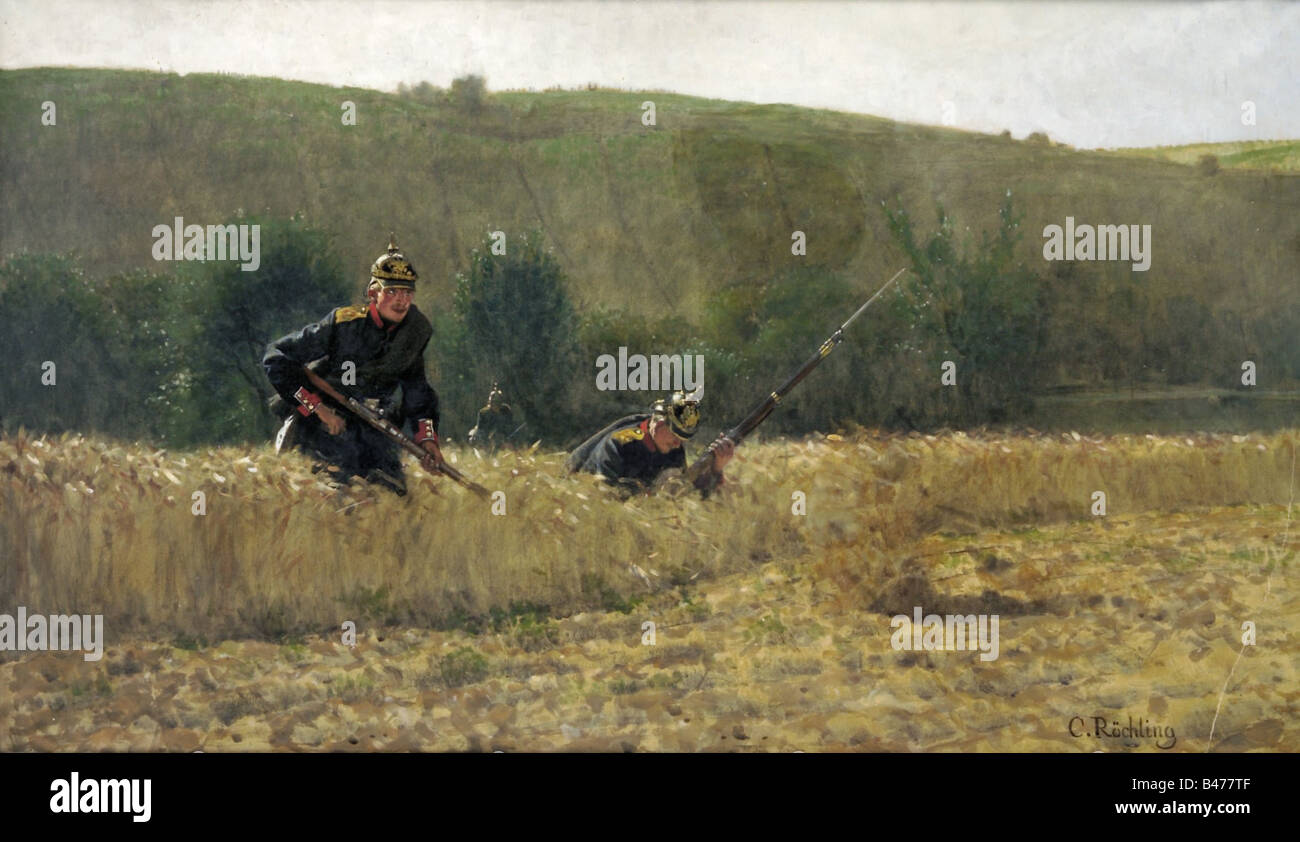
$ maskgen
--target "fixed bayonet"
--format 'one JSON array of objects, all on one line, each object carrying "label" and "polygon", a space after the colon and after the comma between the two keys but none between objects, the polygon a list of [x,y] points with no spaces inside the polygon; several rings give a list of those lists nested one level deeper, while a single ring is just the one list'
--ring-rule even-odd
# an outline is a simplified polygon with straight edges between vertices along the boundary
[{"label": "fixed bayonet", "polygon": [[731,429],[719,434],[718,439],[686,470],[686,477],[694,482],[705,472],[712,467],[715,446],[724,436],[737,445],[765,420],[788,393],[843,341],[844,332],[905,270],[900,270],[860,307],[823,342],[816,353],[779,387],[756,405],[744,419]]}]

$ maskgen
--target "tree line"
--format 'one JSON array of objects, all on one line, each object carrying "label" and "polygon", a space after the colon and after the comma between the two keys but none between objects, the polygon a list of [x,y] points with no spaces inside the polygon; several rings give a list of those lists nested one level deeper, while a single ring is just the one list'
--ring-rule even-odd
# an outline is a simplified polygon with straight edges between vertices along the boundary
[{"label": "tree line", "polygon": [[[1107,385],[1212,383],[1242,355],[1267,356],[1285,377],[1300,378],[1300,354],[1286,338],[1298,322],[1294,305],[1282,305],[1248,332],[1267,339],[1251,343],[1239,317],[1211,314],[1194,300],[1144,301],[1139,281],[1122,280],[1097,295],[1092,319],[1071,311],[1078,302],[1053,299],[1054,280],[1015,258],[1021,219],[1007,193],[988,232],[959,238],[957,221],[938,207],[935,227],[923,232],[898,200],[882,208],[894,243],[910,271],[851,330],[846,342],[769,420],[764,432],[796,434],[861,426],[920,430],[1013,422],[1030,412],[1035,395],[1069,377]],[[331,235],[299,217],[238,219],[236,223],[261,225],[262,260],[255,272],[229,262],[168,264],[167,272],[141,269],[96,277],[71,254],[14,254],[0,263],[2,424],[6,430],[84,431],[178,447],[267,440],[275,427],[266,402],[273,393],[259,363],[267,343],[347,303],[362,303],[364,283],[343,267]],[[486,237],[457,276],[452,306],[427,313],[435,329],[426,357],[431,380],[443,403],[443,435],[463,439],[493,382],[500,382],[522,428],[515,441],[570,446],[620,414],[641,410],[660,394],[597,390],[595,359],[626,346],[632,353],[702,355],[706,361],[704,424],[707,435],[732,423],[813,351],[872,292],[857,281],[815,263],[721,288],[696,320],[650,319],[607,308],[578,312],[559,264],[535,230],[496,255]],[[1140,333],[1121,327],[1141,318]]]}]

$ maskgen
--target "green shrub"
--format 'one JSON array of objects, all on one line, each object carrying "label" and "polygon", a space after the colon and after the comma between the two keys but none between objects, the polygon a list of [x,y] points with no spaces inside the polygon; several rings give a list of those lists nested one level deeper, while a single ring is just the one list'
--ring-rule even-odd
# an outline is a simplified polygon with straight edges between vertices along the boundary
[{"label": "green shrub", "polygon": [[487,674],[487,662],[485,657],[469,647],[461,647],[440,660],[439,667],[440,676],[447,687],[452,688],[481,681]]},{"label": "green shrub", "polygon": [[[999,210],[999,226],[993,235],[982,233],[978,246],[968,237],[958,246],[955,220],[938,206],[938,229],[919,242],[907,212],[900,206],[884,209],[891,234],[910,261],[910,275],[903,280],[895,311],[909,329],[894,349],[911,363],[915,381],[907,409],[928,424],[971,425],[1003,421],[1023,415],[1030,407],[1029,397],[1044,375],[1038,357],[1038,339],[1045,310],[1043,281],[1015,256],[1022,215],[1015,213],[1009,189]],[[946,360],[956,364],[955,387],[940,386],[940,373]]]},{"label": "green shrub", "polygon": [[565,277],[555,257],[544,248],[541,233],[534,232],[506,240],[504,255],[492,254],[493,240],[489,235],[471,255],[468,272],[458,274],[454,308],[454,342],[441,383],[450,393],[461,417],[471,418],[495,380],[499,382],[515,413],[515,421],[528,423],[528,439],[566,440],[573,435],[574,422],[580,415],[575,385],[582,376],[577,338],[578,317],[567,293]]},{"label": "green shrub", "polygon": [[477,114],[483,110],[487,96],[486,79],[473,73],[465,76],[454,79],[450,91],[450,99],[455,106],[470,114]]}]

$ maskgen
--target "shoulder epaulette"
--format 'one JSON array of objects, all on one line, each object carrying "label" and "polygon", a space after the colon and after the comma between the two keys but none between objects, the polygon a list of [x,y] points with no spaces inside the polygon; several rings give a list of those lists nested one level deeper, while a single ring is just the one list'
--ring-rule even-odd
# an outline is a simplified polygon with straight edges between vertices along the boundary
[{"label": "shoulder epaulette", "polygon": [[641,441],[645,435],[643,430],[639,425],[616,431],[611,434],[611,438],[618,444],[627,444],[634,441]]},{"label": "shoulder epaulette", "polygon": [[335,324],[366,317],[367,310],[359,306],[347,306],[338,308],[335,312]]}]

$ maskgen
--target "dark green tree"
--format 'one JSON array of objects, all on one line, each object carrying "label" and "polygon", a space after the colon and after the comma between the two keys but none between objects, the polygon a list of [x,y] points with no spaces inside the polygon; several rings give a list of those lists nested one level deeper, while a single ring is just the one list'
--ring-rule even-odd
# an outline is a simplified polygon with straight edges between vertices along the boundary
[{"label": "dark green tree", "polygon": [[188,416],[177,434],[193,443],[243,441],[264,438],[273,431],[274,420],[266,405],[273,392],[260,361],[270,341],[319,319],[335,307],[362,300],[365,278],[349,282],[329,235],[297,215],[289,219],[247,218],[232,220],[235,224],[260,225],[260,264],[255,271],[244,271],[236,261],[185,265],[183,291],[193,316],[183,341],[187,349]]},{"label": "dark green tree", "polygon": [[1016,243],[1021,239],[1020,220],[1008,191],[998,211],[999,224],[992,236],[984,232],[977,247],[968,237],[959,249],[952,217],[938,207],[938,229],[919,242],[908,215],[901,205],[884,209],[890,231],[910,263],[910,275],[902,287],[905,293],[903,308],[912,330],[908,350],[921,352],[933,387],[938,390],[941,367],[945,359],[956,363],[956,404],[932,419],[939,423],[967,425],[1003,421],[1030,409],[1030,396],[1041,379],[1036,353],[1043,310],[1043,281],[1015,256]]},{"label": "dark green tree", "polygon": [[0,388],[5,396],[5,428],[24,426],[32,430],[100,432],[127,439],[161,440],[164,436],[169,390],[179,373],[180,351],[173,337],[175,279],[139,269],[97,281],[83,273],[75,256],[19,254],[0,264],[0,317],[8,327],[0,338],[0,352],[7,364],[0,368]]},{"label": "dark green tree", "polygon": [[183,401],[186,378],[185,349],[179,340],[186,317],[181,311],[176,276],[137,269],[113,275],[95,285],[100,318],[106,329],[101,343],[103,364],[107,376],[100,381],[99,396],[108,419],[102,428],[123,437],[172,444],[183,442],[176,434],[186,409]]},{"label": "dark green tree", "polygon": [[453,80],[449,94],[451,101],[455,106],[472,115],[476,115],[482,112],[487,98],[486,79],[480,75],[470,74]]},{"label": "dark green tree", "polygon": [[454,309],[458,325],[450,343],[452,360],[442,381],[466,429],[473,423],[473,410],[487,395],[493,381],[499,381],[515,411],[516,422],[528,424],[527,437],[562,443],[574,438],[577,399],[575,389],[589,373],[580,364],[577,339],[578,318],[568,295],[564,275],[554,256],[544,248],[541,233],[533,232],[507,241],[505,255],[493,254],[490,236],[471,254],[468,272],[458,273]]},{"label": "dark green tree", "polygon": [[8,257],[0,266],[0,321],[6,326],[0,333],[0,352],[5,362],[0,368],[0,392],[4,397],[2,412],[6,430],[22,426],[32,430],[53,432],[99,429],[102,418],[95,405],[99,382],[104,376],[100,346],[106,330],[92,285],[73,255],[22,253]]}]

